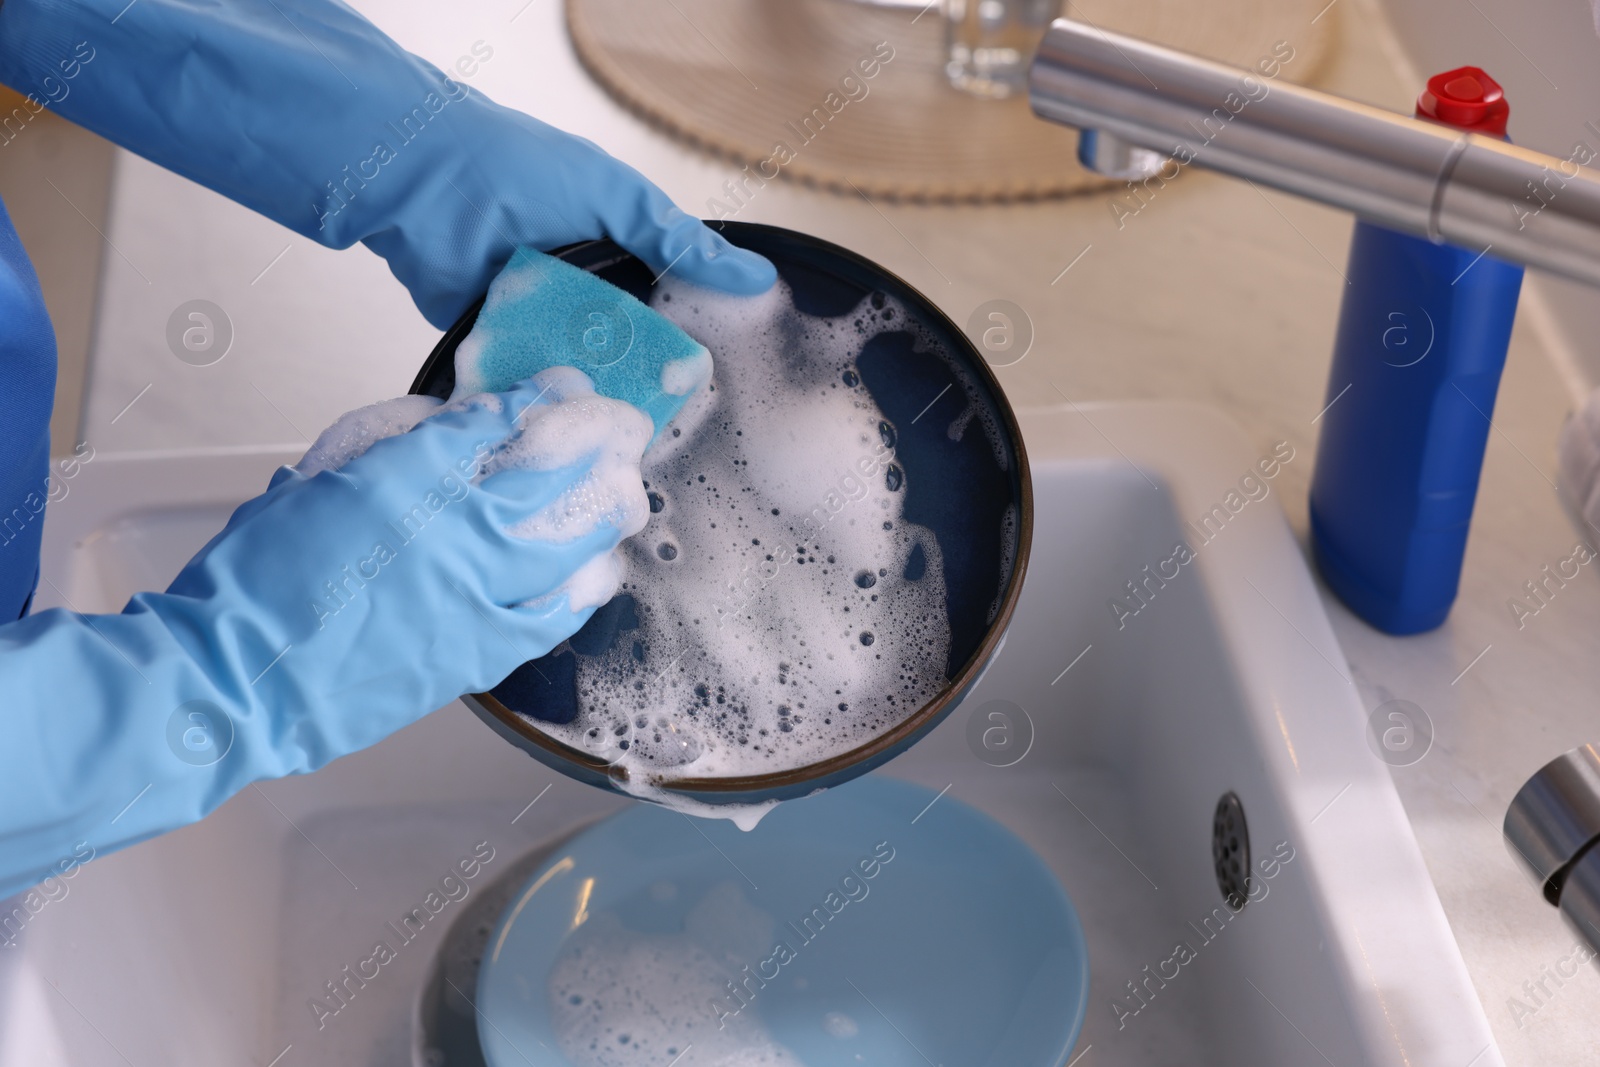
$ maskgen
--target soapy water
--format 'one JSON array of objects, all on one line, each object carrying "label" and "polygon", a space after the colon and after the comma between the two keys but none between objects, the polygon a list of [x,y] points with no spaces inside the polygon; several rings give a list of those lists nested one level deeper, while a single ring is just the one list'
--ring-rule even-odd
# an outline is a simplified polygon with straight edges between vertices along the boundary
[{"label": "soapy water", "polygon": [[773,1038],[760,1019],[758,1005],[720,1015],[708,1008],[727,998],[729,985],[742,977],[741,968],[771,951],[775,919],[746,900],[737,882],[718,883],[686,914],[682,933],[644,933],[626,929],[614,913],[590,915],[565,941],[549,974],[547,992],[551,1023],[562,1053],[577,1067],[662,1067],[682,1060],[680,1067],[804,1067],[798,1058]]},{"label": "soapy water", "polygon": [[643,457],[651,514],[644,533],[619,547],[633,625],[599,655],[577,655],[578,714],[572,722],[534,724],[552,737],[627,770],[627,791],[700,815],[731,817],[747,828],[765,810],[695,804],[656,788],[660,778],[748,776],[803,767],[855,749],[914,714],[943,688],[950,641],[940,547],[930,531],[903,518],[908,476],[894,456],[896,433],[861,382],[855,360],[873,336],[911,326],[902,307],[878,294],[844,317],[820,318],[798,311],[784,282],[758,298],[727,296],[666,279],[655,289],[651,305],[707,347],[715,357],[715,381],[696,396]]},{"label": "soapy water", "polygon": [[[758,297],[737,297],[699,289],[668,278],[652,293],[652,306],[708,348],[717,373],[651,446],[652,421],[632,405],[596,395],[588,377],[574,368],[552,368],[533,376],[546,393],[474,479],[512,468],[557,469],[595,457],[589,474],[511,533],[540,540],[569,540],[612,522],[629,541],[596,559],[536,605],[566,597],[575,611],[627,594],[634,621],[604,653],[577,656],[578,715],[568,724],[535,722],[544,733],[625,770],[627,791],[696,815],[730,818],[748,830],[771,805],[708,805],[660,789],[660,779],[736,777],[789,771],[849,752],[899,724],[936,696],[945,683],[950,641],[940,547],[930,531],[903,518],[908,475],[895,458],[896,433],[863,384],[854,362],[871,339],[889,331],[910,331],[922,351],[932,344],[899,303],[875,293],[844,317],[815,317],[798,310],[784,281]],[[298,466],[305,473],[341,467],[382,437],[406,431],[429,414],[463,404],[499,405],[497,397],[480,393],[447,402],[411,395],[349,413],[322,435]],[[946,432],[957,440],[975,415],[1003,461],[999,432],[974,395]],[[696,361],[663,369],[662,390],[677,391],[708,369]]]}]

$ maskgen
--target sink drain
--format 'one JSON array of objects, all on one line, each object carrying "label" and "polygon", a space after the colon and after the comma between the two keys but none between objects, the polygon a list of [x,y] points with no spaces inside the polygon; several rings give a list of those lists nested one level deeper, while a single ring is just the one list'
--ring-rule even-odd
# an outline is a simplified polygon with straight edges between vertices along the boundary
[{"label": "sink drain", "polygon": [[1248,901],[1249,880],[1251,859],[1247,826],[1242,804],[1236,793],[1229,791],[1219,799],[1214,813],[1212,851],[1216,880],[1225,902],[1235,911],[1242,910]]}]

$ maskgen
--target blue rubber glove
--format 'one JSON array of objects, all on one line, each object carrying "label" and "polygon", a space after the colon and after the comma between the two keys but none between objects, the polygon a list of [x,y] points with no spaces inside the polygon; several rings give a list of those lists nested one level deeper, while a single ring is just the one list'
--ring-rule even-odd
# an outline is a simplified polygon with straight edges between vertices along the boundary
[{"label": "blue rubber glove", "polygon": [[0,749],[0,897],[53,872],[83,841],[100,853],[197,820],[252,781],[308,771],[375,742],[466,692],[485,691],[580,628],[594,608],[572,609],[562,583],[617,544],[622,532],[608,523],[563,542],[524,539],[507,533],[589,475],[592,460],[559,470],[503,469],[472,482],[484,464],[502,464],[503,441],[533,418],[553,417],[558,409],[539,387],[524,382],[493,401],[453,404],[341,466],[312,475],[281,468],[265,494],[243,505],[163,594],[138,594],[119,615],[83,616],[52,609],[0,627],[0,711],[6,734]]},{"label": "blue rubber glove", "polygon": [[444,329],[478,298],[518,244],[547,249],[607,234],[659,272],[668,270],[696,284],[747,294],[769,289],[776,273],[765,259],[734,247],[679,208],[645,178],[594,145],[495,103],[407,52],[338,0],[6,0],[0,7],[0,81],[45,103],[63,116],[332,248],[362,242],[385,258],[430,324]]}]

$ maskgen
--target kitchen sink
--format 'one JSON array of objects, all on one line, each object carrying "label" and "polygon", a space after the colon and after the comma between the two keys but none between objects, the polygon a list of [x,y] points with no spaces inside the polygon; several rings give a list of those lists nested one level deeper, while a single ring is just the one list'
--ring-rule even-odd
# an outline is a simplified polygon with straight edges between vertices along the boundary
[{"label": "kitchen sink", "polygon": [[[1369,742],[1368,717],[1276,496],[1282,466],[1310,462],[1287,446],[1259,448],[1217,411],[1183,403],[1106,403],[1021,409],[1037,507],[1030,572],[1003,647],[965,702],[925,740],[878,772],[915,781],[989,812],[1037,850],[1075,901],[1087,935],[1093,982],[1074,1064],[1431,1064],[1484,1067],[1502,1062],[1385,765]],[[88,863],[0,955],[0,1064],[353,1065],[451,1063],[417,1037],[424,991],[448,927],[470,905],[452,901],[369,982],[353,983],[347,973],[466,856],[486,856],[471,897],[528,855],[628,801],[562,779],[502,741],[457,703],[376,746],[305,777],[251,786],[200,824]],[[98,456],[49,512],[42,605],[116,611],[132,591],[161,585],[290,454],[250,452],[226,455]],[[995,885],[992,907],[1007,908],[1006,886]]]}]

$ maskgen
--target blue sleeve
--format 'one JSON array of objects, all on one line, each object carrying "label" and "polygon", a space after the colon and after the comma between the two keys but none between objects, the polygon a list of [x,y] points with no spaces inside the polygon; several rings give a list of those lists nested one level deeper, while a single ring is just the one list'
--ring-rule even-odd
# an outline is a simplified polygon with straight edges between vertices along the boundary
[{"label": "blue sleeve", "polygon": [[0,823],[0,898],[38,881],[86,846],[91,854],[107,852],[201,818],[250,781],[313,768],[312,752],[279,747],[271,735],[272,721],[254,697],[244,657],[256,651],[239,642],[210,665],[229,664],[235,671],[207,674],[184,645],[201,638],[199,617],[160,611],[178,605],[135,604],[123,615],[83,616],[52,609],[0,627],[0,700],[4,703],[6,742],[0,761],[6,816]]},{"label": "blue sleeve", "polygon": [[437,162],[469,148],[460,139],[476,135],[476,124],[454,121],[448,110],[494,106],[398,45],[339,0],[241,0],[227,3],[169,0],[8,0],[0,8],[0,80],[90,130],[329,247],[345,248],[360,240],[386,256],[403,249],[422,266],[457,275],[451,290],[481,294],[498,263],[484,264],[482,247],[493,235],[465,233],[448,242],[432,231],[427,216],[405,210],[413,202],[442,201],[454,176]]},{"label": "blue sleeve", "polygon": [[532,381],[498,394],[494,402],[444,406],[409,431],[383,439],[344,466],[309,475],[284,467],[264,494],[243,505],[164,593],[138,593],[120,614],[84,615],[52,609],[0,626],[0,897],[50,874],[59,862],[88,848],[103,853],[194,821],[255,780],[309,771],[378,741],[466,692],[482,692],[577,631],[595,608],[592,598],[573,605],[566,583],[582,568],[614,549],[624,531],[607,523],[563,541],[518,538],[511,528],[558,502],[589,475],[593,456],[565,468],[485,471],[500,441],[542,423],[562,397]]},{"label": "blue sleeve", "polygon": [[477,298],[519,244],[543,249],[608,235],[661,273],[669,269],[695,283],[742,293],[764,292],[776,277],[769,262],[729,245],[640,175],[590,143],[499,105],[403,49],[339,0],[6,0],[0,7],[0,80],[81,125],[329,247],[343,248],[359,241],[384,258],[430,323],[444,329]]},{"label": "blue sleeve", "polygon": [[0,204],[0,374],[4,383],[0,392],[0,514],[0,621],[15,619],[24,612],[37,580],[40,544],[46,504],[65,488],[49,466],[49,429],[56,374],[55,342],[38,281],[4,208]]}]

